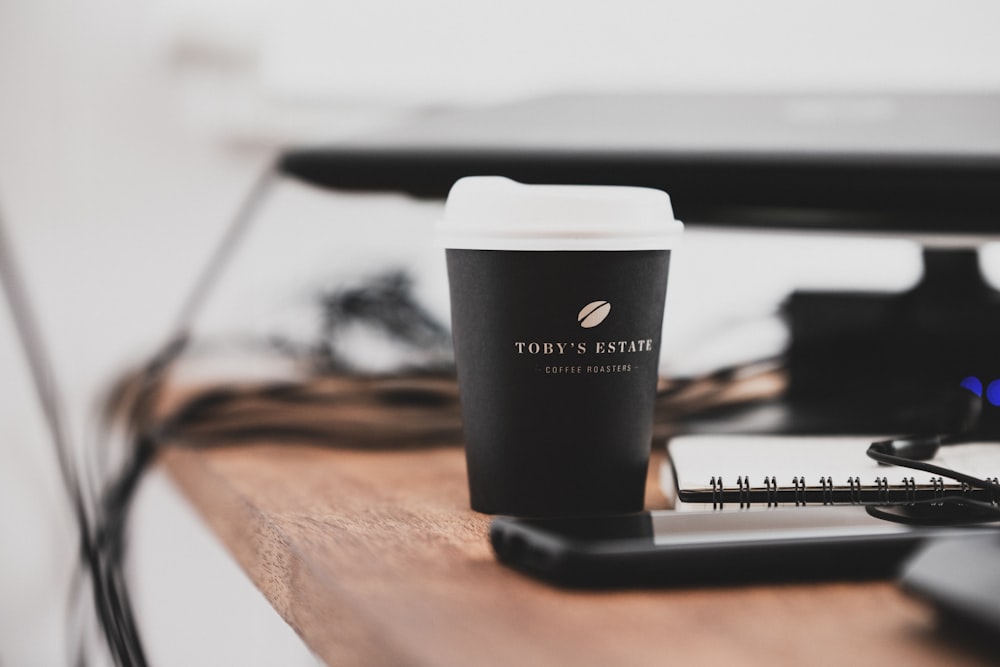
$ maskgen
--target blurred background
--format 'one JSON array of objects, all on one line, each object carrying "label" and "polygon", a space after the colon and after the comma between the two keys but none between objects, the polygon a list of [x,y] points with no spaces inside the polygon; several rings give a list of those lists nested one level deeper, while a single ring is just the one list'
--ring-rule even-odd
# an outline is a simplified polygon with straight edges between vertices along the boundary
[{"label": "blurred background", "polygon": [[[161,341],[233,211],[259,172],[282,146],[319,144],[391,126],[422,110],[458,105],[486,105],[560,92],[801,91],[1000,91],[1000,4],[973,0],[693,2],[620,0],[614,3],[511,0],[507,2],[279,0],[3,0],[0,4],[0,210],[10,229],[64,391],[73,439],[84,444],[99,397],[116,375],[145,356]],[[741,357],[762,356],[781,348],[784,333],[771,316],[781,298],[797,285],[902,290],[920,278],[919,248],[908,240],[692,231],[672,271],[664,372],[690,373]],[[250,584],[163,474],[154,473],[140,490],[128,567],[152,664],[315,664],[315,659]],[[55,665],[67,662],[66,598],[77,543],[39,408],[5,307],[0,310],[0,665]],[[413,242],[424,243],[440,204],[411,202],[400,196],[337,195],[283,184],[263,209],[253,255],[268,261],[243,267],[244,282],[263,289],[292,275],[319,281],[334,280],[390,262],[416,263],[420,294],[445,317],[439,257],[409,251]],[[230,329],[257,301],[244,298],[213,310],[214,328]],[[985,273],[1000,283],[1000,255],[992,245],[982,253]],[[705,338],[738,322],[740,346]]]}]

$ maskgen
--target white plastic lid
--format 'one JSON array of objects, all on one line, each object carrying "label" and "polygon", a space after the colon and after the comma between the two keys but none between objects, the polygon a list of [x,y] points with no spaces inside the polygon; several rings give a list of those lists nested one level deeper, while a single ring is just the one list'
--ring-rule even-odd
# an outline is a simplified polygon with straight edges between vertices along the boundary
[{"label": "white plastic lid", "polygon": [[663,191],[649,188],[616,186],[544,185],[526,185],[507,178],[494,176],[478,176],[459,179],[450,190],[443,219],[437,225],[438,240],[445,248],[497,250],[646,250],[675,248],[681,237],[684,226],[674,216],[669,196]]}]

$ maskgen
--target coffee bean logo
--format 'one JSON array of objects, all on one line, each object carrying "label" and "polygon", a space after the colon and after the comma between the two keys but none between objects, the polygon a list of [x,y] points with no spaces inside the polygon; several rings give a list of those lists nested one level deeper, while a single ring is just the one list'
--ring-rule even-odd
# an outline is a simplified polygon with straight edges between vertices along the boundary
[{"label": "coffee bean logo", "polygon": [[590,303],[583,307],[578,315],[578,322],[582,328],[592,328],[597,326],[603,322],[610,312],[611,308],[610,302],[603,300],[598,300]]}]

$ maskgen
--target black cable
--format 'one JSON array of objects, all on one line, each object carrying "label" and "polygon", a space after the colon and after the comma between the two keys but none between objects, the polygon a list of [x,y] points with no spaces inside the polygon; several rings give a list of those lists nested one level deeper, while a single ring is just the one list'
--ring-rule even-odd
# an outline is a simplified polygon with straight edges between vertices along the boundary
[{"label": "black cable", "polygon": [[174,341],[186,337],[195,317],[202,306],[205,299],[245,235],[259,206],[269,192],[277,173],[272,163],[259,175],[244,198],[218,244],[213,254],[196,280],[178,314],[174,328],[174,336],[169,339],[168,346]]},{"label": "black cable", "polygon": [[[92,522],[85,492],[81,484],[66,427],[62,399],[40,327],[35,316],[6,228],[2,213],[0,211],[0,280],[18,338],[27,361],[34,388],[54,450],[60,474],[78,530],[79,549],[83,563],[92,576],[97,572],[95,568]],[[77,664],[86,664],[81,655],[77,656]]]},{"label": "black cable", "polygon": [[[135,378],[134,391],[117,412],[123,412],[129,445],[125,461],[117,475],[108,480],[98,507],[98,521],[95,527],[96,563],[100,575],[95,582],[95,595],[99,613],[112,618],[112,623],[103,627],[117,664],[123,666],[145,667],[146,662],[123,568],[127,541],[127,520],[136,489],[145,472],[155,459],[161,436],[160,432],[148,432],[149,425],[155,423],[154,415],[167,373],[189,344],[191,325],[206,298],[248,230],[256,211],[274,183],[275,168],[270,163],[255,180],[224,232],[205,268],[195,281],[166,342]],[[98,433],[99,439],[106,442],[112,429],[111,421],[117,411],[106,409]]]},{"label": "black cable", "polygon": [[[79,532],[80,570],[71,584],[71,595],[83,595],[85,582],[89,581],[96,615],[113,661],[121,667],[145,667],[147,661],[131,603],[123,565],[126,548],[126,531],[129,508],[143,474],[155,457],[160,433],[147,432],[167,371],[187,346],[191,323],[246,232],[257,208],[272,184],[276,172],[270,163],[246,195],[202,273],[198,277],[181,310],[169,339],[137,376],[134,393],[118,397],[123,404],[105,412],[98,433],[102,440],[111,432],[111,412],[124,412],[127,434],[132,443],[121,470],[106,485],[98,501],[89,497],[81,481],[65,420],[65,414],[54,370],[21,273],[0,214],[0,280],[29,369],[55,452],[61,476]],[[79,638],[73,664],[83,667],[88,663],[83,638]]]},{"label": "black cable", "polygon": [[[903,523],[944,524],[995,522],[1000,520],[1000,484],[995,480],[980,478],[930,462],[942,448],[987,440],[999,435],[984,425],[983,397],[962,388],[954,388],[940,401],[952,412],[956,430],[947,434],[911,435],[873,442],[867,448],[866,455],[881,465],[890,465],[916,470],[960,482],[965,488],[962,493],[942,495],[926,500],[892,504],[867,509],[873,516]],[[973,497],[976,492],[989,497],[988,501]]]}]

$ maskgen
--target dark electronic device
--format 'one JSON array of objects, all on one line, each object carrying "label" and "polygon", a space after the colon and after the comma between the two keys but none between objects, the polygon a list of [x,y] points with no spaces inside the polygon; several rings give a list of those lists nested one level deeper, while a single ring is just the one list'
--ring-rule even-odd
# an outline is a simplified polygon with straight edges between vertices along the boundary
[{"label": "dark electronic device", "polygon": [[983,536],[991,527],[921,527],[874,518],[861,506],[830,506],[826,507],[752,509],[729,512],[656,511],[625,515],[524,519],[497,516],[491,524],[490,538],[498,559],[509,566],[556,584],[581,587],[715,584],[760,581],[816,580],[894,577],[903,561],[932,537],[951,536],[963,539]]},{"label": "dark electronic device", "polygon": [[995,639],[1000,629],[1000,534],[982,535],[973,542],[946,540],[936,541],[921,549],[906,565],[902,574],[902,584],[905,590],[934,604],[946,621],[953,621],[952,625],[972,631],[982,631],[996,651]]},{"label": "dark electronic device", "polygon": [[[398,191],[419,197],[443,199],[454,180],[467,175],[504,175],[526,183],[622,184],[660,188],[670,192],[678,218],[693,227],[704,224],[736,228],[902,234],[925,242],[923,281],[909,292],[894,294],[859,292],[795,292],[783,306],[792,336],[786,356],[790,381],[786,399],[765,411],[777,419],[730,415],[730,430],[798,433],[864,433],[948,430],[947,417],[935,409],[939,391],[969,374],[1000,378],[1000,356],[993,353],[1000,334],[1000,293],[984,284],[978,266],[978,244],[1000,236],[1000,93],[856,94],[693,94],[559,95],[498,106],[426,111],[399,127],[333,145],[287,151],[278,162],[281,173],[322,187],[360,191]],[[721,415],[714,415],[710,427],[718,432]]]},{"label": "dark electronic device", "polygon": [[770,229],[985,234],[1000,233],[1000,203],[995,195],[1000,169],[1000,94],[637,94],[629,95],[557,95],[497,106],[429,110],[394,128],[336,144],[285,152],[278,166],[283,173],[326,188],[361,191],[400,191],[418,197],[444,199],[455,180],[467,175],[502,175],[527,183],[562,183],[648,186],[669,191],[677,217],[687,223]]}]

